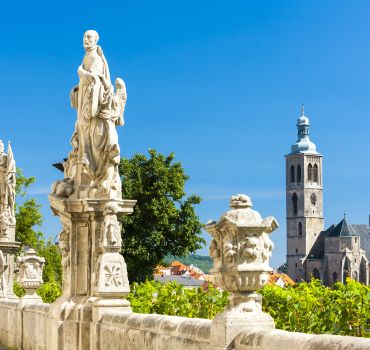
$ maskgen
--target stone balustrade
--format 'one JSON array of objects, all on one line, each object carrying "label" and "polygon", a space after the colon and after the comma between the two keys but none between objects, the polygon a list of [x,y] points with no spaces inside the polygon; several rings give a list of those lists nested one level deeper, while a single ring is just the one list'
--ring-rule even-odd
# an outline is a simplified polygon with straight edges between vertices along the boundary
[{"label": "stone balustrade", "polygon": [[[170,349],[203,350],[213,350],[217,348],[212,344],[211,331],[212,320],[194,319],[173,316],[140,314],[117,311],[106,311],[98,323],[91,325],[97,332],[96,343],[91,344],[90,350],[166,350]],[[37,302],[24,305],[20,300],[0,300],[0,344],[20,350],[53,350],[57,348],[50,346],[52,321],[49,304]],[[247,326],[238,333],[228,350],[279,350],[283,349],[306,350],[370,350],[370,339],[341,336],[305,334],[270,329],[254,328],[252,324]],[[60,347],[57,349],[74,349],[70,347]]]}]

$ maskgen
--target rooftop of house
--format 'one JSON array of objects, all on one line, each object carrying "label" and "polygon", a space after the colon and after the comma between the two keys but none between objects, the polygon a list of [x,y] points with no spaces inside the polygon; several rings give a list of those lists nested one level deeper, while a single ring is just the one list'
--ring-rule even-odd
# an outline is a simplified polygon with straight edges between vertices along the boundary
[{"label": "rooftop of house", "polygon": [[168,275],[162,276],[154,275],[154,280],[163,284],[169,283],[172,282],[177,282],[181,284],[186,287],[200,287],[204,282],[204,281],[193,278],[189,276],[190,277],[179,275]]},{"label": "rooftop of house", "polygon": [[275,285],[276,283],[279,279],[283,281],[284,285],[294,285],[295,283],[287,274],[274,271],[270,273],[269,279],[267,283],[269,285]]}]

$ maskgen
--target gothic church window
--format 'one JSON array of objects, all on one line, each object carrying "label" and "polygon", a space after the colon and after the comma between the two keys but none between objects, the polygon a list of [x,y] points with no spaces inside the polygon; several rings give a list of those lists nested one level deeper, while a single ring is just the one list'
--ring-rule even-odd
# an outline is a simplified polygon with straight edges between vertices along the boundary
[{"label": "gothic church window", "polygon": [[317,268],[314,268],[312,272],[312,277],[316,279],[319,279],[320,281],[320,273]]},{"label": "gothic church window", "polygon": [[312,182],[313,178],[313,168],[311,162],[308,166],[307,172],[308,174],[308,181],[311,182]]},{"label": "gothic church window", "polygon": [[310,197],[311,204],[314,206],[316,205],[317,199],[317,195],[316,197],[315,193],[312,193]]},{"label": "gothic church window", "polygon": [[301,167],[298,163],[297,170],[297,183],[301,183],[302,180]]},{"label": "gothic church window", "polygon": [[358,275],[357,271],[354,271],[353,275],[353,279],[358,282]]},{"label": "gothic church window", "polygon": [[342,275],[343,283],[346,284],[346,279],[351,276],[350,273],[350,264],[348,260],[349,259],[345,259],[345,262],[343,268]]},{"label": "gothic church window", "polygon": [[313,182],[317,183],[318,181],[318,167],[316,163],[313,168]]},{"label": "gothic church window", "polygon": [[299,235],[302,235],[303,230],[302,225],[301,221],[300,223],[299,221],[298,227]]},{"label": "gothic church window", "polygon": [[366,262],[364,258],[362,258],[361,261],[360,265],[359,282],[366,284]]},{"label": "gothic church window", "polygon": [[293,213],[295,216],[298,212],[298,197],[296,193],[294,193],[292,197]]},{"label": "gothic church window", "polygon": [[295,181],[295,169],[293,165],[292,165],[290,169],[290,182],[294,183]]}]

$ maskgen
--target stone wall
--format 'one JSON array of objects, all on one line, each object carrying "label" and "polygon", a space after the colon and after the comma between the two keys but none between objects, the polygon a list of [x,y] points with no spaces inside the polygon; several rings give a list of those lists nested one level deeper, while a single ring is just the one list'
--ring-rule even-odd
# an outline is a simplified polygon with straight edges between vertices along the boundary
[{"label": "stone wall", "polygon": [[98,334],[98,349],[103,350],[121,349],[134,350],[154,349],[159,350],[176,349],[199,350],[208,349],[210,341],[210,331],[211,321],[203,319],[193,319],[181,317],[159,315],[131,314],[119,312],[108,312],[102,318]]},{"label": "stone wall", "polygon": [[3,300],[0,300],[0,344],[13,348],[22,349],[42,350],[47,349],[47,324],[49,320],[49,304],[45,304],[41,302],[37,303],[24,304],[22,301],[15,299],[7,299]]},{"label": "stone wall", "polygon": [[[159,315],[133,314],[116,311],[106,311],[100,321],[93,325],[97,332],[97,340],[91,349],[98,350],[162,350],[169,349],[204,350],[219,349],[212,344],[211,333],[212,321],[203,319],[193,319],[181,317]],[[0,304],[0,344],[20,350],[55,350],[50,344],[50,332],[51,318],[48,304],[40,303],[30,303],[23,305],[19,300],[2,300]],[[256,328],[248,328],[252,325],[246,325],[246,328],[240,331],[228,349],[233,350],[279,350],[283,349],[306,350],[370,350],[370,339],[339,336],[306,334]]]}]

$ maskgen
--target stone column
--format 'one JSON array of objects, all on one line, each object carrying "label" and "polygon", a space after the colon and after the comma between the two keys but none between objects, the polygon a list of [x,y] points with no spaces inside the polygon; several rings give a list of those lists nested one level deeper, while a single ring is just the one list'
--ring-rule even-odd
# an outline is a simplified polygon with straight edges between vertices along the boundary
[{"label": "stone column", "polygon": [[261,297],[256,292],[266,284],[269,278],[269,272],[273,271],[269,264],[273,244],[268,235],[279,226],[277,222],[272,216],[262,219],[259,213],[251,209],[252,205],[251,199],[242,193],[231,197],[231,209],[224,214],[218,222],[212,221],[208,222],[205,228],[213,237],[210,246],[210,254],[214,261],[214,266],[211,272],[215,277],[215,282],[225,290],[231,292],[230,304],[224,311],[216,316],[211,325],[211,348],[220,350],[232,348],[234,340],[241,330],[250,327],[260,327],[272,329],[275,327],[272,317],[262,311]]},{"label": "stone column", "polygon": [[115,89],[111,83],[108,65],[101,48],[97,43],[100,37],[96,31],[90,30],[84,34],[83,43],[86,53],[81,66],[78,69],[79,84],[71,90],[71,105],[77,109],[77,119],[71,141],[72,149],[63,165],[64,171],[64,179],[56,181],[49,196],[52,212],[61,219],[62,230],[59,236],[63,269],[63,295],[50,307],[54,321],[50,329],[50,342],[47,348],[82,350],[97,349],[98,323],[102,315],[108,308],[132,313],[129,302],[125,298],[130,291],[126,265],[121,253],[121,228],[120,219],[125,215],[132,213],[136,201],[122,198],[121,181],[118,169],[120,161],[120,149],[116,127],[123,125],[123,115],[126,102],[126,88],[122,79],[116,78]]}]

